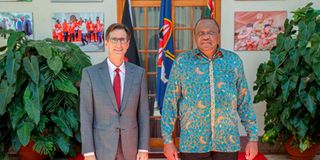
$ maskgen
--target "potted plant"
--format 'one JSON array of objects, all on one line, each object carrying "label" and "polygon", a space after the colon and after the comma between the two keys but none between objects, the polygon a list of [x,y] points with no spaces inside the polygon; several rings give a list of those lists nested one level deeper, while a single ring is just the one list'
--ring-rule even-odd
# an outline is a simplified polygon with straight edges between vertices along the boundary
[{"label": "potted plant", "polygon": [[257,92],[254,98],[254,103],[265,101],[267,106],[265,114],[265,132],[262,137],[262,141],[273,144],[278,141],[286,142],[289,138],[293,140],[289,142],[290,146],[298,149],[302,152],[307,150],[314,144],[319,142],[320,138],[320,123],[319,119],[320,115],[320,18],[320,14],[311,7],[313,3],[309,3],[308,5],[293,12],[293,16],[291,20],[286,20],[284,26],[285,28],[284,33],[278,35],[276,45],[270,52],[270,57],[267,62],[260,64],[258,70],[254,88]]},{"label": "potted plant", "polygon": [[[0,80],[0,119],[7,119],[7,124],[1,127],[8,128],[11,146],[16,151],[31,143],[33,150],[43,155],[48,155],[51,159],[60,152],[66,155],[75,156],[75,145],[80,142],[80,137],[79,96],[79,88],[76,87],[76,83],[81,81],[81,72],[84,67],[91,65],[89,57],[78,48],[75,44],[56,41],[50,39],[40,40],[28,40],[23,32],[7,31],[0,31],[3,33],[10,34],[7,41],[7,46],[0,48]],[[3,150],[7,151],[9,146],[4,146]],[[6,142],[1,139],[1,143]]]}]

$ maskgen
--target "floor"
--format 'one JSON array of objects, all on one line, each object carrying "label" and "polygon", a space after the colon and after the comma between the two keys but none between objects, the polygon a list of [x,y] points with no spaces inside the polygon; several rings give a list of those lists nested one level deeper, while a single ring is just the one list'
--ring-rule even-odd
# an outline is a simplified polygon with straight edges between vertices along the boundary
[{"label": "floor", "polygon": [[[286,155],[265,155],[265,157],[269,160],[290,160],[290,158]],[[313,159],[316,160],[320,160],[320,155],[318,155]],[[152,159],[149,160],[164,160],[166,159],[160,159],[162,158],[159,159],[156,158]]]},{"label": "floor", "polygon": [[[265,155],[265,157],[269,160],[290,160],[290,158],[286,155]],[[161,158],[150,158],[150,160],[165,160],[167,159]],[[318,155],[312,160],[320,160],[320,155]],[[14,158],[10,158],[10,160],[18,160],[20,159],[16,157]],[[68,160],[64,158],[60,158],[62,159],[55,159],[58,160]]]}]

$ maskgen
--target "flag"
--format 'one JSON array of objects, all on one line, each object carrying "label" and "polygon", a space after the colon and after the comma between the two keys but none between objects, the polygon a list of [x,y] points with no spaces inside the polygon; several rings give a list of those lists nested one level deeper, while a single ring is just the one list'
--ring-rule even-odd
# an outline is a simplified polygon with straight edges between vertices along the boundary
[{"label": "flag", "polygon": [[128,27],[131,34],[130,42],[129,47],[125,55],[126,61],[133,63],[137,65],[140,65],[138,53],[136,44],[134,36],[132,21],[130,0],[125,0],[125,3],[122,16],[122,24],[126,25]]},{"label": "flag", "polygon": [[206,17],[208,17],[212,19],[216,18],[215,17],[215,11],[214,0],[208,0],[207,3]]},{"label": "flag", "polygon": [[160,30],[159,35],[159,47],[158,52],[157,69],[156,90],[156,103],[159,108],[161,114],[161,112],[163,104],[163,100],[168,80],[169,77],[172,64],[175,58],[173,44],[172,31],[173,33],[173,25],[171,19],[171,4],[172,4],[171,0],[161,0],[160,21],[159,26]]}]

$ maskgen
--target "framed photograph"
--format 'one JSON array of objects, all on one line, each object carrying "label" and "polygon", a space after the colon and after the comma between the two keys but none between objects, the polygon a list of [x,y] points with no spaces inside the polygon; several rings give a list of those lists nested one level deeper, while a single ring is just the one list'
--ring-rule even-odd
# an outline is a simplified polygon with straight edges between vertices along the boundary
[{"label": "framed photograph", "polygon": [[234,51],[257,51],[270,50],[276,43],[276,38],[278,34],[284,31],[284,27],[283,27],[285,20],[287,17],[287,11],[244,11],[246,12],[240,11],[242,12],[235,12],[234,41]]},{"label": "framed photograph", "polygon": [[281,0],[234,0],[237,1],[283,1]]},{"label": "framed photograph", "polygon": [[103,2],[103,0],[51,0],[51,2],[63,2],[67,3],[78,2]]},{"label": "framed photograph", "polygon": [[0,2],[32,2],[32,0],[0,0]]},{"label": "framed photograph", "polygon": [[[22,31],[26,33],[27,37],[33,39],[33,31],[34,33],[33,22],[32,13],[18,12],[0,12],[0,29],[12,29],[16,31]],[[7,38],[5,35],[3,38]]]},{"label": "framed photograph", "polygon": [[51,18],[51,26],[52,38],[64,42],[71,42],[79,46],[83,52],[97,52],[104,51],[104,19],[103,12],[70,12],[64,13],[58,12],[53,14]]}]

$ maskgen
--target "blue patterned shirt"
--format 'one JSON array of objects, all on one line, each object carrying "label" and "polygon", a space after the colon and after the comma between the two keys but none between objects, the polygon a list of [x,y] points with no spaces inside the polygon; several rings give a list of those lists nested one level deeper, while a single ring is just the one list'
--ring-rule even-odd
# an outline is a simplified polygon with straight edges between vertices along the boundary
[{"label": "blue patterned shirt", "polygon": [[180,136],[180,152],[201,153],[213,151],[228,152],[234,152],[240,150],[240,137],[238,129],[239,116],[250,140],[257,141],[257,129],[256,116],[253,109],[247,82],[244,74],[243,63],[239,56],[233,52],[226,50],[220,48],[211,61],[207,58],[197,49],[180,54],[176,59],[172,68],[164,100],[161,123],[162,134],[165,144],[172,142],[172,133],[177,116],[179,116],[181,129]]}]

